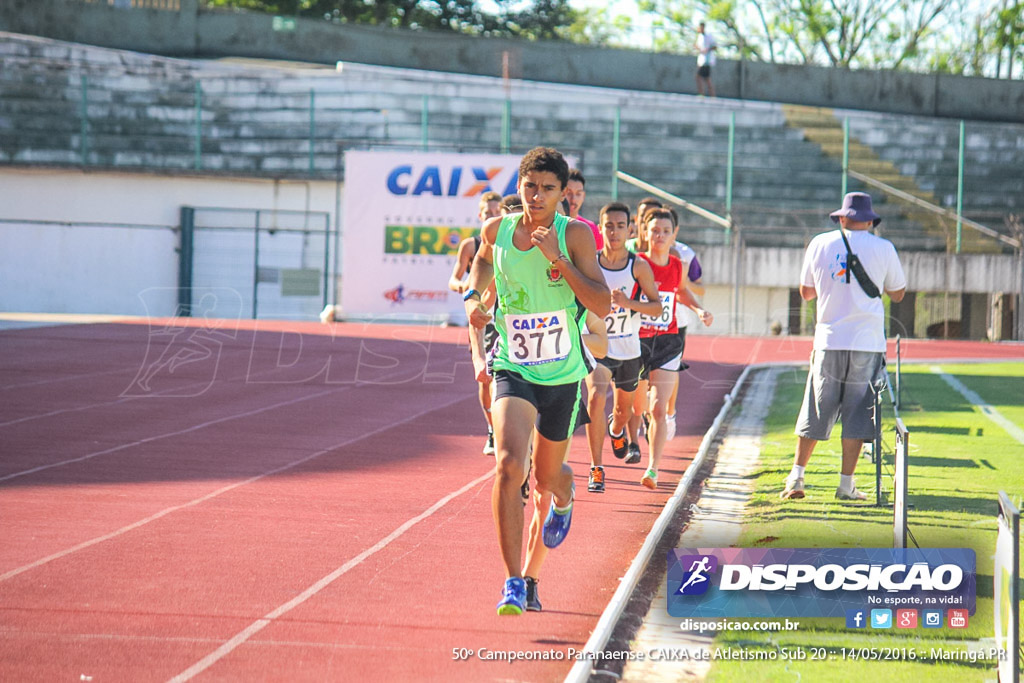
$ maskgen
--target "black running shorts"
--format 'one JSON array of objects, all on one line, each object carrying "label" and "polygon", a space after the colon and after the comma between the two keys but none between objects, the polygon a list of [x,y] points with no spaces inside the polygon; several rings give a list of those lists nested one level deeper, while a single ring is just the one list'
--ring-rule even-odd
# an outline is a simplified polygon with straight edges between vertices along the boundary
[{"label": "black running shorts", "polygon": [[580,382],[556,385],[542,385],[528,382],[516,373],[503,369],[495,372],[495,401],[505,397],[516,397],[527,401],[536,408],[538,413],[536,423],[537,432],[548,440],[557,442],[567,440],[576,428],[590,422],[585,403],[585,398]]},{"label": "black running shorts", "polygon": [[498,331],[492,322],[488,322],[485,326],[483,339],[484,343],[484,352],[488,374],[493,375],[492,366],[500,338]]},{"label": "black running shorts", "polygon": [[640,377],[643,381],[649,379],[651,370],[662,369],[673,371],[677,371],[681,360],[682,342],[677,334],[664,334],[656,336],[641,338],[641,350],[642,368]]},{"label": "black running shorts", "polygon": [[624,360],[613,359],[605,357],[605,358],[598,359],[598,363],[606,367],[611,371],[613,382],[616,388],[625,392],[632,392],[636,390],[639,382],[642,362],[640,357],[632,359]]}]

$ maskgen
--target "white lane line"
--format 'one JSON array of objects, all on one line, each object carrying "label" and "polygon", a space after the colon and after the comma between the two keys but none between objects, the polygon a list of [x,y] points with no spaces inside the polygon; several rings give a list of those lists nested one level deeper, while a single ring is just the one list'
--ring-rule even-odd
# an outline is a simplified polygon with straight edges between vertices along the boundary
[{"label": "white lane line", "polygon": [[40,466],[0,477],[0,482],[32,474],[43,470],[84,461],[102,455],[107,454],[170,437],[189,433],[206,427],[240,418],[247,417],[278,408],[321,397],[341,390],[337,388],[308,395],[241,413],[236,414],[197,424],[187,428],[150,437],[87,454],[82,456]]},{"label": "white lane line", "polygon": [[967,387],[955,377],[943,371],[941,367],[932,364],[929,371],[936,374],[971,403],[979,408],[989,419],[1005,429],[1013,438],[1024,445],[1024,429],[1007,419],[996,409],[986,402],[976,393]]},{"label": "white lane line", "polygon": [[178,675],[170,679],[168,683],[182,683],[191,679],[204,671],[237,648],[276,619],[313,597],[340,577],[394,541],[419,522],[431,516],[455,498],[479,485],[494,476],[495,472],[491,471],[447,495],[419,515],[408,520],[387,536],[315,583],[291,600],[283,604],[248,626],[207,656]]},{"label": "white lane line", "polygon": [[[0,627],[0,635],[8,639],[41,640],[49,644],[59,641],[63,643],[77,643],[95,641],[108,641],[127,644],[140,643],[181,643],[197,645],[213,645],[222,642],[222,638],[210,637],[170,636],[100,633],[71,633],[51,631],[27,630]],[[345,651],[365,649],[365,645],[358,643],[343,643],[316,641],[253,639],[252,644],[278,647],[311,648]],[[432,650],[432,646],[413,648],[398,643],[392,644],[378,643],[373,646],[375,651],[384,651],[407,652],[411,649]],[[147,618],[162,617],[167,615],[153,614],[145,614]]]},{"label": "white lane line", "polygon": [[[0,427],[4,427],[63,414],[78,412],[97,408],[101,408],[139,400],[152,398],[199,388],[212,386],[212,381],[204,380],[140,396],[129,396],[120,398],[116,400],[58,409],[44,413],[31,415],[0,423]],[[273,374],[282,369],[293,369],[290,367],[276,367],[257,373],[248,372],[242,375],[222,380],[226,383],[230,384],[241,381],[247,382],[251,379]],[[125,369],[117,372],[127,372]],[[137,374],[138,370],[132,370]]]},{"label": "white lane line", "polygon": [[68,375],[40,380],[36,380],[17,384],[12,384],[0,386],[0,390],[4,390],[19,389],[43,385],[91,378],[95,377],[128,372],[133,370],[122,368],[112,370],[100,371],[76,375]]},{"label": "white lane line", "polygon": [[86,541],[0,575],[0,582],[7,580],[25,572],[89,547],[122,535],[168,515],[174,512],[198,505],[237,488],[295,467],[334,450],[339,449],[403,424],[429,413],[449,406],[475,395],[475,393],[461,396],[444,404],[433,406],[399,421],[382,426],[374,430],[349,439],[256,476],[228,485],[201,497],[185,503],[167,508],[150,516],[109,533]]},{"label": "white lane line", "polygon": [[40,466],[35,468],[6,475],[0,477],[1,482],[51,468],[79,462],[95,457],[164,438],[188,433],[209,426],[238,418],[246,417],[279,407],[282,407],[332,393],[339,393],[348,389],[371,385],[393,377],[402,375],[405,371],[396,371],[382,376],[374,382],[368,382],[335,387],[310,396],[301,397],[244,413],[228,416],[189,427],[185,429],[167,433],[126,444],[67,460]]}]

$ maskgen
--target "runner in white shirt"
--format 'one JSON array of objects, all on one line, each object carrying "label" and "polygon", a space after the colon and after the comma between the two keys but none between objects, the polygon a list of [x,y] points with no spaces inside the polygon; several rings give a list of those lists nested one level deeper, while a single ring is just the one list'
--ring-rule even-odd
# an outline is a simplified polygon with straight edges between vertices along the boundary
[{"label": "runner in white shirt", "polygon": [[[598,493],[603,492],[605,487],[602,452],[606,428],[611,437],[613,454],[621,460],[627,456],[627,439],[624,429],[632,413],[633,395],[637,388],[641,372],[640,349],[640,315],[658,316],[662,309],[650,264],[626,250],[625,244],[629,233],[630,219],[628,205],[612,202],[601,209],[600,218],[604,247],[598,254],[598,262],[612,295],[612,309],[604,320],[608,335],[608,348],[606,356],[598,360],[596,367],[587,378],[588,410],[593,419],[586,427],[592,462],[588,491]],[[613,410],[606,425],[603,419],[608,388],[612,381],[615,386]],[[640,454],[638,449],[625,460],[628,465],[639,462]],[[648,298],[640,302],[641,293]]]},{"label": "runner in white shirt", "polygon": [[[472,263],[480,247],[482,237],[478,235],[465,238],[460,242],[455,263],[447,287],[461,295],[465,292]],[[495,448],[491,412],[491,380],[489,374],[483,371],[482,356],[481,362],[476,364],[476,373],[478,385],[478,398],[487,423],[487,439],[481,452],[485,455],[495,455]],[[500,214],[501,195],[492,190],[481,195],[478,207],[478,216],[481,223]],[[484,332],[468,326],[469,340],[471,355],[476,347],[484,348]],[[493,305],[494,295],[493,286],[489,292],[488,306]]]},{"label": "runner in white shirt", "polygon": [[[840,500],[864,500],[867,496],[855,487],[853,476],[863,442],[874,437],[872,418],[875,386],[884,371],[886,345],[884,326],[884,305],[880,295],[883,290],[896,304],[903,299],[907,282],[895,248],[890,242],[868,232],[882,220],[872,209],[870,196],[864,193],[850,193],[845,196],[842,208],[831,214],[832,221],[840,223],[840,230],[817,235],[806,249],[801,276],[800,292],[805,301],[817,299],[817,323],[804,400],[796,426],[798,441],[793,467],[781,496],[784,500],[804,498],[804,471],[818,441],[828,440],[837,418],[842,422],[842,463],[840,483],[834,496]],[[862,280],[857,275],[850,253],[857,257],[863,267]]]},{"label": "runner in white shirt", "polygon": [[706,89],[708,96],[715,97],[715,90],[711,80],[711,71],[716,62],[717,43],[713,36],[705,30],[705,22],[699,23],[696,45],[698,52],[696,79],[698,94],[703,96]]}]

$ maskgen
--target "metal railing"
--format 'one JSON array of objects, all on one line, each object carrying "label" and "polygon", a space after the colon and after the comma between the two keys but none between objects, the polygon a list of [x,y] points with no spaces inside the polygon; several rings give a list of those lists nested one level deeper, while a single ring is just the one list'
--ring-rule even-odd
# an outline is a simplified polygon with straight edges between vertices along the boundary
[{"label": "metal railing", "polygon": [[[619,198],[619,171],[628,166],[635,176],[663,188],[686,187],[687,200],[700,206],[721,202],[726,219],[744,204],[771,207],[771,189],[794,210],[835,204],[836,190],[827,188],[825,164],[813,186],[793,173],[822,162],[808,157],[814,146],[806,142],[788,170],[779,168],[780,156],[793,147],[791,129],[779,123],[758,123],[748,114],[739,127],[736,112],[727,101],[683,107],[653,104],[625,109],[614,101],[587,107],[587,120],[559,126],[561,114],[548,115],[537,99],[497,89],[493,97],[458,97],[355,89],[332,80],[311,87],[308,81],[290,77],[271,84],[245,69],[230,77],[185,70],[171,76],[156,69],[144,80],[145,68],[116,71],[105,65],[54,63],[54,69],[36,74],[34,60],[12,56],[0,78],[0,94],[9,94],[7,124],[0,123],[0,163],[37,164],[332,179],[339,175],[337,143],[353,147],[386,146],[426,150],[518,152],[542,143],[573,151],[588,175],[588,191],[599,200]],[[993,202],[980,188],[973,203],[961,182],[957,202],[962,211],[944,214],[962,224],[975,226],[962,207]],[[851,170],[847,159],[841,184],[871,175]],[[991,227],[983,233],[1007,247],[1013,243]],[[945,182],[941,176],[927,176],[925,183]],[[679,161],[661,160],[668,153]]]},{"label": "metal railing", "polygon": [[180,11],[181,7],[181,0],[73,0],[84,4],[105,5],[122,9],[152,9],[174,11]]}]

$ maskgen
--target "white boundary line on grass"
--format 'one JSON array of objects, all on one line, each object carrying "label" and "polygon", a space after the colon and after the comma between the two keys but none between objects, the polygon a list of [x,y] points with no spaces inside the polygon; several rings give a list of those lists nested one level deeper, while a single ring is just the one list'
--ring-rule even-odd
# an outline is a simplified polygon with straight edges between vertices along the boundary
[{"label": "white boundary line on grass", "polygon": [[[806,361],[776,361],[750,365],[746,367],[725,399],[722,407],[703,439],[693,461],[646,538],[642,547],[634,559],[584,647],[583,651],[589,655],[576,662],[566,677],[563,683],[584,683],[589,679],[598,660],[592,657],[603,650],[648,564],[658,543],[696,479],[696,472],[700,469],[723,422],[750,373],[773,367],[799,367],[808,365]],[[987,359],[917,359],[909,361],[903,358],[903,363],[923,364],[946,363],[989,363],[1014,362],[1012,358]]]},{"label": "white boundary line on grass", "polygon": [[622,580],[586,644],[583,651],[588,654],[576,662],[565,679],[565,683],[583,683],[588,680],[597,661],[596,654],[603,650],[636,587],[644,573],[657,546],[671,521],[696,481],[697,473],[701,468],[724,421],[746,380],[752,372],[771,367],[799,366],[799,363],[783,362],[773,362],[747,366],[724,399],[723,405],[710,428],[705,434],[692,462],[659,516]]},{"label": "white boundary line on grass", "polygon": [[938,365],[931,365],[929,369],[976,407],[992,421],[1003,428],[1009,435],[1020,443],[1024,444],[1024,430],[1006,418],[996,409],[982,399],[980,395],[967,387],[955,377],[947,373]]}]

